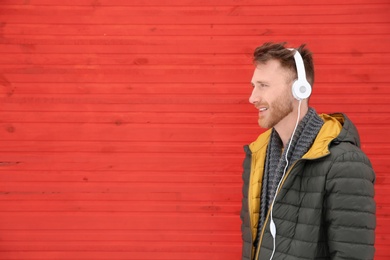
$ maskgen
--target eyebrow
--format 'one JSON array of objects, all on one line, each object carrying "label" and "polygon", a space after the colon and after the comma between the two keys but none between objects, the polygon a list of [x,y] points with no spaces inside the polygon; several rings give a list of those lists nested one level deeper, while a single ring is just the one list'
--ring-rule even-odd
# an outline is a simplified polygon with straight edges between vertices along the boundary
[{"label": "eyebrow", "polygon": [[264,84],[269,85],[269,82],[265,81],[256,81],[255,83],[251,82],[251,83],[254,87],[254,84]]}]

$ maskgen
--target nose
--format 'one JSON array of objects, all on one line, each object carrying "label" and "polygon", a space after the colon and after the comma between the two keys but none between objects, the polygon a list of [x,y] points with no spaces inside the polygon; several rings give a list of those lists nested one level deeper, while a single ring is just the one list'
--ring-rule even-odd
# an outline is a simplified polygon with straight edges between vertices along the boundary
[{"label": "nose", "polygon": [[259,92],[258,92],[256,87],[254,87],[251,94],[249,98],[249,103],[254,104],[257,102],[259,102],[260,97]]}]

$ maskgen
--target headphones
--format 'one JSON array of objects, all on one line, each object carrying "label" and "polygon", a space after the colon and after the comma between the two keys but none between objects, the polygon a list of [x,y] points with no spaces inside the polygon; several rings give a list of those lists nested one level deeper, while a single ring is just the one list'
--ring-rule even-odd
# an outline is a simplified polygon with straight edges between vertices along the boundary
[{"label": "headphones", "polygon": [[295,52],[294,56],[297,72],[298,79],[293,82],[292,87],[292,92],[295,99],[300,100],[306,99],[311,95],[312,89],[310,84],[307,80],[306,78],[306,74],[304,64],[302,57],[298,51],[299,50],[293,49],[288,49],[292,51],[295,50]]}]

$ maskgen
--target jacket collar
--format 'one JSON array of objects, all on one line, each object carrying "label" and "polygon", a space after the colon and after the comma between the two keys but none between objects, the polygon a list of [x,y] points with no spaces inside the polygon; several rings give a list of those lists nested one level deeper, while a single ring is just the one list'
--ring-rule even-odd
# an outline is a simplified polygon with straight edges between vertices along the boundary
[{"label": "jacket collar", "polygon": [[317,136],[312,146],[306,154],[302,158],[308,159],[312,159],[324,156],[329,154],[329,146],[331,142],[337,138],[342,131],[344,119],[343,114],[338,114],[341,116],[336,117],[331,115],[323,114],[318,115],[324,120],[324,124]]},{"label": "jacket collar", "polygon": [[[312,146],[306,154],[302,158],[308,159],[312,159],[324,156],[329,153],[329,147],[330,143],[334,140],[339,141],[347,141],[359,146],[360,144],[359,137],[356,128],[348,118],[344,115],[340,113],[336,113],[334,114],[320,114],[319,116],[324,120],[324,124],[317,136]],[[253,154],[261,151],[264,155],[265,154],[272,130],[273,129],[269,129],[266,131],[257,138],[257,140],[250,144],[249,147],[252,153]]]}]

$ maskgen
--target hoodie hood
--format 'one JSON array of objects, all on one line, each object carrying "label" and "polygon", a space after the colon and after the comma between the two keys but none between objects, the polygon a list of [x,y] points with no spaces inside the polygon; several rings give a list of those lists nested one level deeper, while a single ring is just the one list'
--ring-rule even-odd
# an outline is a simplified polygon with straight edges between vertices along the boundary
[{"label": "hoodie hood", "polygon": [[334,114],[328,115],[336,119],[341,123],[343,127],[340,133],[336,138],[334,141],[339,142],[348,142],[360,148],[361,144],[360,139],[357,128],[356,127],[352,122],[345,114],[340,113],[336,113]]},{"label": "hoodie hood", "polygon": [[317,136],[312,146],[308,152],[302,157],[304,158],[311,159],[327,155],[329,152],[330,143],[334,143],[347,142],[359,147],[360,147],[360,139],[356,128],[346,115],[339,113],[332,114],[320,114],[319,116],[324,120],[324,124]]}]

